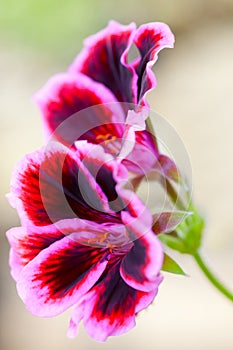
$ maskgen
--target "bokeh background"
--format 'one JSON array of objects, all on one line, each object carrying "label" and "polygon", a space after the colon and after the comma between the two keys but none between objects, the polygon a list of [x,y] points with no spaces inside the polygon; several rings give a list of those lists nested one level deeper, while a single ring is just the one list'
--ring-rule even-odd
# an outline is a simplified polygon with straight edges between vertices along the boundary
[{"label": "bokeh background", "polygon": [[208,263],[224,282],[233,289],[233,209],[232,205],[233,191],[233,45],[233,0],[145,0],[141,1],[125,0],[112,1],[106,0],[68,0],[64,1],[46,0],[0,0],[0,125],[1,129],[0,152],[1,179],[0,184],[0,228],[0,274],[1,279],[0,348],[4,350],[70,350],[74,349],[91,350],[106,349],[152,350],[189,349],[209,350],[233,349],[233,311],[231,303],[223,297],[207,282],[190,257],[175,255],[190,278],[178,277],[167,274],[154,304],[138,317],[137,327],[127,334],[118,338],[112,338],[105,344],[96,343],[88,337],[81,326],[79,335],[74,341],[66,338],[69,312],[52,319],[39,319],[29,314],[18,297],[8,267],[8,244],[5,238],[5,230],[19,223],[16,213],[7,203],[5,195],[9,190],[9,180],[14,165],[24,154],[41,146],[43,142],[39,111],[30,98],[46,81],[50,76],[58,72],[65,71],[82,46],[82,40],[87,36],[103,28],[111,18],[126,24],[134,20],[138,25],[150,21],[163,21],[169,24],[176,36],[175,49],[161,52],[155,68],[158,84],[156,90],[150,94],[149,100],[153,109],[165,116],[176,129],[186,146],[192,161],[194,197],[205,216],[207,224],[203,242],[203,253]]}]

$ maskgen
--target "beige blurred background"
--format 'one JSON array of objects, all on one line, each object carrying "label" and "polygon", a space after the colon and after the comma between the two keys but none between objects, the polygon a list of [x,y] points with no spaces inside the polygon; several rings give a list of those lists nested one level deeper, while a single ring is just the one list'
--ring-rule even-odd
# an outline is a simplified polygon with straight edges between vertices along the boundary
[{"label": "beige blurred background", "polygon": [[17,216],[4,197],[9,190],[9,180],[14,165],[24,154],[41,146],[43,141],[39,113],[31,98],[51,75],[65,70],[80,49],[84,38],[105,26],[110,18],[126,24],[134,20],[138,24],[151,21],[163,21],[169,24],[176,35],[175,49],[162,51],[155,68],[158,85],[149,98],[152,108],[163,115],[175,127],[186,146],[192,162],[194,193],[194,198],[206,217],[207,225],[203,242],[203,253],[208,263],[223,281],[233,289],[233,185],[233,0],[227,0],[173,0],[145,0],[141,1],[125,0],[112,1],[104,0],[69,0],[60,2],[53,0],[1,0],[0,7],[0,94],[1,160],[0,203],[1,211],[0,262],[1,292],[0,307],[0,350],[70,350],[75,349],[88,350],[109,349],[150,350],[208,350],[233,349],[233,311],[231,303],[219,294],[204,278],[190,257],[174,255],[190,277],[178,277],[167,274],[154,304],[139,316],[136,328],[124,336],[110,339],[106,344],[96,343],[88,337],[81,326],[79,335],[74,341],[65,337],[70,312],[52,319],[39,319],[29,314],[17,295],[15,285],[10,276],[8,264],[8,245],[4,235],[7,229],[18,224]]}]

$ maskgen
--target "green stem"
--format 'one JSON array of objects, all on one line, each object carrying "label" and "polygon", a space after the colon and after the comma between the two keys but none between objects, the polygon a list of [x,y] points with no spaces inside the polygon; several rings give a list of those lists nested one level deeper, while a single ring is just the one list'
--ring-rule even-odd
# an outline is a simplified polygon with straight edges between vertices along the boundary
[{"label": "green stem", "polygon": [[199,266],[202,271],[211,283],[224,295],[229,299],[232,301],[233,301],[233,294],[219,281],[209,269],[206,265],[202,258],[198,252],[197,252],[193,255],[195,260]]},{"label": "green stem", "polygon": [[172,201],[179,210],[185,210],[187,209],[180,198],[179,197],[176,191],[169,180],[167,179],[164,180],[166,181],[161,181],[162,184],[165,188],[166,189],[169,196]]},{"label": "green stem", "polygon": [[157,141],[155,134],[154,128],[151,120],[149,116],[146,121],[146,127],[147,131],[149,131],[153,139],[154,144],[156,149],[158,148],[158,144]]}]

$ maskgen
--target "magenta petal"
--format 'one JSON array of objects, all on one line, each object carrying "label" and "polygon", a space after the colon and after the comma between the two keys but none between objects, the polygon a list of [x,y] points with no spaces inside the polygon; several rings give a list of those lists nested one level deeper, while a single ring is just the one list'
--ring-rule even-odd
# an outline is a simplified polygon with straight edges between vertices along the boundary
[{"label": "magenta petal", "polygon": [[98,246],[98,237],[100,243],[104,241],[100,237],[105,237],[106,233],[123,225],[109,224],[98,224],[90,221],[77,219],[66,219],[56,222],[56,224],[41,227],[33,226],[11,228],[6,234],[11,247],[10,256],[10,261],[11,273],[14,279],[17,280],[23,267],[36,257],[40,252],[48,247],[55,242],[70,234],[75,232],[75,238],[80,244],[91,245],[91,240],[93,243],[92,245]]},{"label": "magenta petal", "polygon": [[72,337],[76,335],[79,322],[83,319],[84,325],[86,330],[91,337],[98,341],[105,341],[110,336],[117,336],[125,333],[134,327],[136,323],[135,318],[136,314],[151,303],[157,293],[158,285],[154,286],[154,290],[148,293],[138,291],[132,288],[123,281],[118,270],[119,267],[117,263],[116,265],[109,268],[107,273],[101,278],[101,280],[77,305],[72,312],[72,316],[70,325],[68,335]]},{"label": "magenta petal", "polygon": [[107,264],[107,260],[104,258],[105,250],[86,246],[78,244],[75,233],[74,233],[54,243],[42,251],[30,262],[24,267],[19,277],[17,284],[17,289],[19,294],[29,311],[33,314],[42,317],[51,317],[59,314],[78,302],[81,297],[92,287],[102,274]]},{"label": "magenta petal", "polygon": [[77,336],[79,324],[83,318],[84,314],[84,309],[86,301],[85,302],[86,296],[84,296],[74,307],[71,313],[71,317],[68,328],[67,335],[69,338],[73,338]]},{"label": "magenta petal", "polygon": [[39,252],[46,248],[56,241],[64,237],[64,232],[59,231],[55,226],[51,225],[44,228],[34,226],[29,228],[30,227],[18,227],[10,229],[6,234],[9,242],[11,246],[9,263],[10,263],[12,277],[17,280],[22,269],[26,265],[39,254]]},{"label": "magenta petal", "polygon": [[152,71],[152,67],[156,61],[160,50],[166,47],[171,49],[174,45],[174,36],[171,31],[169,27],[163,23],[156,22],[152,23],[145,24],[139,27],[134,36],[133,41],[139,51],[141,58],[142,59],[138,60],[135,66],[136,72],[138,76],[138,93],[137,100],[138,102],[143,101],[145,104],[144,96],[147,92],[156,86],[156,79]]},{"label": "magenta petal", "polygon": [[158,288],[160,284],[163,280],[163,276],[159,275],[155,283],[153,290],[149,292],[142,292],[138,291],[139,300],[135,310],[136,313],[138,313],[146,308],[152,303],[158,292]]},{"label": "magenta petal", "polygon": [[163,250],[160,242],[156,236],[151,232],[134,241],[134,245],[132,248],[122,261],[121,265],[120,270],[121,275],[125,282],[135,289],[142,291],[150,291],[154,289],[154,286],[158,279],[158,277],[163,261]]},{"label": "magenta petal", "polygon": [[[110,134],[115,137],[119,137],[119,132],[123,127],[124,117],[122,109],[114,96],[105,86],[94,81],[81,73],[77,74],[64,74],[57,75],[50,79],[44,87],[35,95],[35,99],[41,110],[46,130],[48,135],[54,134],[57,138],[68,145],[72,145],[74,141],[83,138],[95,143],[99,142],[97,136],[102,135]],[[110,123],[115,121],[117,115],[116,125]],[[95,131],[96,126],[98,130]]]},{"label": "magenta petal", "polygon": [[44,226],[63,219],[76,217],[99,222],[106,222],[110,217],[114,222],[114,219],[109,208],[107,198],[88,170],[84,166],[81,161],[76,155],[74,151],[70,151],[65,147],[57,143],[51,143],[48,147],[32,153],[28,155],[18,164],[12,177],[11,188],[12,195],[15,200],[15,204],[23,223],[25,223],[29,220],[35,225]]},{"label": "magenta petal", "polygon": [[136,28],[135,23],[132,23],[127,26],[122,25],[114,21],[110,21],[107,27],[98,33],[87,38],[84,43],[84,49],[77,57],[70,69],[71,72],[80,72],[88,76],[94,80],[101,83],[111,90],[118,100],[124,102],[133,102],[134,100],[132,85],[133,74],[131,70],[126,67],[121,61],[121,57],[128,48],[132,34]]}]

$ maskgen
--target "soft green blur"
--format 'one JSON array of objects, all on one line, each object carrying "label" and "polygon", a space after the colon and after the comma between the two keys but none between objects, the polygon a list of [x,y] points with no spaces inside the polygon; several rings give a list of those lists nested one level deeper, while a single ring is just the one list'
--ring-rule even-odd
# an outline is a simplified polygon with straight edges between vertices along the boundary
[{"label": "soft green blur", "polygon": [[[0,9],[0,32],[2,37],[11,43],[16,42],[21,45],[29,46],[34,50],[45,50],[49,53],[59,53],[59,57],[65,57],[73,50],[76,52],[81,46],[80,38],[84,37],[97,30],[102,28],[111,18],[127,23],[131,21],[135,21],[139,24],[155,20],[168,22],[177,32],[184,32],[188,29],[193,29],[201,23],[211,20],[225,21],[225,19],[232,19],[233,5],[231,0],[207,0],[204,2],[200,0],[191,1],[177,0],[159,0],[155,1],[151,0],[138,1],[128,0],[109,1],[107,0],[69,0],[65,1],[45,0],[26,0],[22,1],[14,0],[1,0]],[[60,54],[64,51],[66,54]]]},{"label": "soft green blur", "polygon": [[[138,317],[138,324],[136,328],[122,337],[111,339],[105,344],[96,343],[89,338],[81,327],[79,336],[73,340],[67,339],[65,334],[70,312],[53,319],[39,319],[29,314],[17,295],[8,265],[9,246],[5,238],[5,231],[11,227],[20,224],[17,215],[7,202],[4,195],[9,192],[10,175],[15,164],[26,153],[38,148],[44,143],[39,111],[31,99],[34,93],[53,75],[66,69],[80,50],[84,38],[105,27],[110,18],[126,24],[134,20],[138,24],[153,21],[163,21],[170,25],[176,37],[175,49],[162,51],[155,68],[158,86],[148,97],[153,109],[165,116],[177,130],[189,152],[193,168],[194,200],[204,214],[206,220],[203,247],[208,263],[225,283],[233,288],[232,254],[233,248],[232,182],[233,176],[232,150],[233,110],[232,98],[233,86],[233,0],[145,0],[141,1],[125,0],[112,1],[106,0],[56,0],[0,0],[0,108],[1,146],[0,159],[1,173],[0,190],[1,226],[0,247],[1,306],[0,323],[0,349],[5,350],[94,350],[98,349],[161,350],[231,350],[233,346],[232,326],[233,322],[232,307],[204,278],[191,258],[172,253],[173,257],[190,277],[174,276],[164,273],[165,278],[155,302],[149,309]],[[156,201],[156,195],[151,194],[152,200]]]}]

